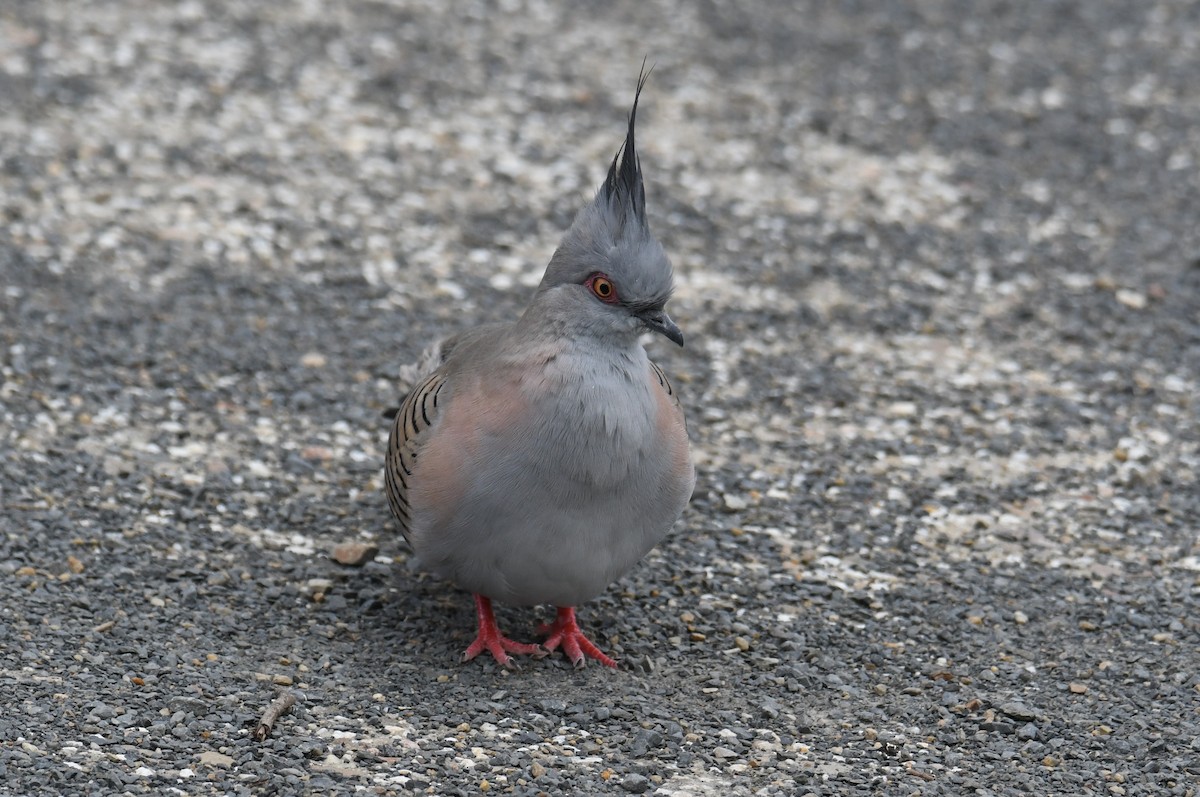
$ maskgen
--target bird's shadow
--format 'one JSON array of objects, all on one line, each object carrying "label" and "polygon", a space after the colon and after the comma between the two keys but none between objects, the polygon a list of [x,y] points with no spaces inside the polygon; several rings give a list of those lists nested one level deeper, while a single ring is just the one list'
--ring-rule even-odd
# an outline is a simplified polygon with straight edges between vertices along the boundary
[{"label": "bird's shadow", "polygon": [[[423,571],[408,547],[402,544],[388,554],[393,560],[389,572],[361,573],[364,579],[378,579],[372,590],[382,597],[358,618],[361,644],[356,655],[370,660],[371,668],[449,672],[462,668],[511,675],[541,670],[572,670],[570,663],[559,653],[540,659],[517,657],[517,670],[507,672],[486,655],[469,662],[462,662],[463,652],[474,638],[476,627],[474,605],[471,594],[436,576]],[[521,607],[494,604],[497,622],[504,633],[519,642],[540,642],[539,626],[554,620],[554,608],[549,606]],[[602,596],[588,604],[587,627],[602,648],[621,631],[614,597]],[[618,647],[614,654],[622,658],[633,654]],[[606,669],[597,665],[586,669]]]}]

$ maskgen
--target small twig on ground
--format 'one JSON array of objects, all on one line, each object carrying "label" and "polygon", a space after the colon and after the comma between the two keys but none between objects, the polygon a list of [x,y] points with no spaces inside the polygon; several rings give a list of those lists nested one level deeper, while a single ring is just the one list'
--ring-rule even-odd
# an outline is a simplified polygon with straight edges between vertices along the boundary
[{"label": "small twig on ground", "polygon": [[266,709],[253,734],[255,740],[262,743],[269,735],[275,722],[292,708],[298,702],[299,696],[292,690],[284,690]]}]

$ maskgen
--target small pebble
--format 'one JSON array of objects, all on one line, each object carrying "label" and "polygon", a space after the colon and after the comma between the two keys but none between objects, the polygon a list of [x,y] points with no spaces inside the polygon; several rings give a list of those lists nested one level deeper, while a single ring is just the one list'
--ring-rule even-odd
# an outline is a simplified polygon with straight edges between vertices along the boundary
[{"label": "small pebble", "polygon": [[234,759],[227,755],[214,751],[203,751],[199,757],[199,763],[206,766],[227,768],[233,765]]},{"label": "small pebble", "polygon": [[736,512],[746,509],[749,505],[748,500],[743,496],[735,494],[727,493],[722,496],[724,509],[728,512]]},{"label": "small pebble", "polygon": [[380,550],[378,545],[367,543],[341,543],[334,547],[331,554],[332,559],[342,565],[353,567],[360,567],[373,560]]},{"label": "small pebble", "polygon": [[1025,721],[1033,721],[1036,717],[1036,713],[1030,708],[1023,704],[1015,702],[1007,702],[999,706],[998,710],[1002,713],[1014,719]]},{"label": "small pebble", "polygon": [[1143,309],[1147,306],[1148,300],[1146,295],[1136,291],[1125,289],[1118,289],[1115,294],[1117,301],[1129,308],[1139,310]]},{"label": "small pebble", "polygon": [[649,778],[643,775],[635,773],[627,774],[622,780],[621,785],[625,791],[635,794],[641,794],[649,790],[652,784]]}]

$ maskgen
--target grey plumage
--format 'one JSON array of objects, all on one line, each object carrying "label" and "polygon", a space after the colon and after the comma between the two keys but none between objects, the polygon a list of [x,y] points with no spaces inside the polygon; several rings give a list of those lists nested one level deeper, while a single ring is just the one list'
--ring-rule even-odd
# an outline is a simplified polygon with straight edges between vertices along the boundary
[{"label": "grey plumage", "polygon": [[636,106],[646,75],[639,80],[626,138],[594,200],[580,211],[555,252],[529,305],[516,321],[464,332],[422,358],[432,370],[409,394],[394,421],[384,470],[389,504],[405,536],[425,566],[477,595],[481,634],[468,656],[485,647],[506,664],[505,650],[528,649],[497,636],[488,598],[524,605],[548,602],[560,607],[559,637],[577,665],[585,653],[611,665],[575,628],[572,607],[596,596],[637,562],[671,529],[691,494],[694,479],[682,409],[663,371],[649,361],[638,335],[649,329],[682,344],[682,334],[664,310],[672,288],[671,264],[646,223],[644,187],[635,144]]},{"label": "grey plumage", "polygon": [[599,271],[614,279],[621,285],[622,306],[635,311],[662,310],[672,293],[672,268],[661,245],[651,233],[645,211],[645,192],[640,160],[636,147],[635,126],[638,101],[649,72],[639,77],[625,140],[615,155],[606,177],[592,202],[582,208],[552,257],[538,290],[539,294],[558,285],[580,283],[589,274]]}]

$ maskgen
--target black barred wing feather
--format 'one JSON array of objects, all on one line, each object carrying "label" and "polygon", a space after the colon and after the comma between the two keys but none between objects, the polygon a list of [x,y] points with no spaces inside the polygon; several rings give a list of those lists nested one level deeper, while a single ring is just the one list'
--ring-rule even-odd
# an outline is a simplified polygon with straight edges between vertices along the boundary
[{"label": "black barred wing feather", "polygon": [[676,406],[680,406],[679,398],[674,392],[673,388],[664,371],[651,360],[650,365],[653,372],[660,384],[667,394],[673,398]]},{"label": "black barred wing feather", "polygon": [[685,430],[687,427],[686,419],[679,395],[675,393],[674,389],[664,371],[652,361],[650,363],[652,377],[657,380],[673,408],[674,413]]},{"label": "black barred wing feather", "polygon": [[445,385],[445,376],[438,371],[423,380],[410,392],[395,417],[389,438],[385,467],[385,487],[392,514],[397,520],[405,539],[409,540],[411,524],[411,508],[408,498],[409,485],[421,449],[423,436],[436,420],[440,395]]}]

